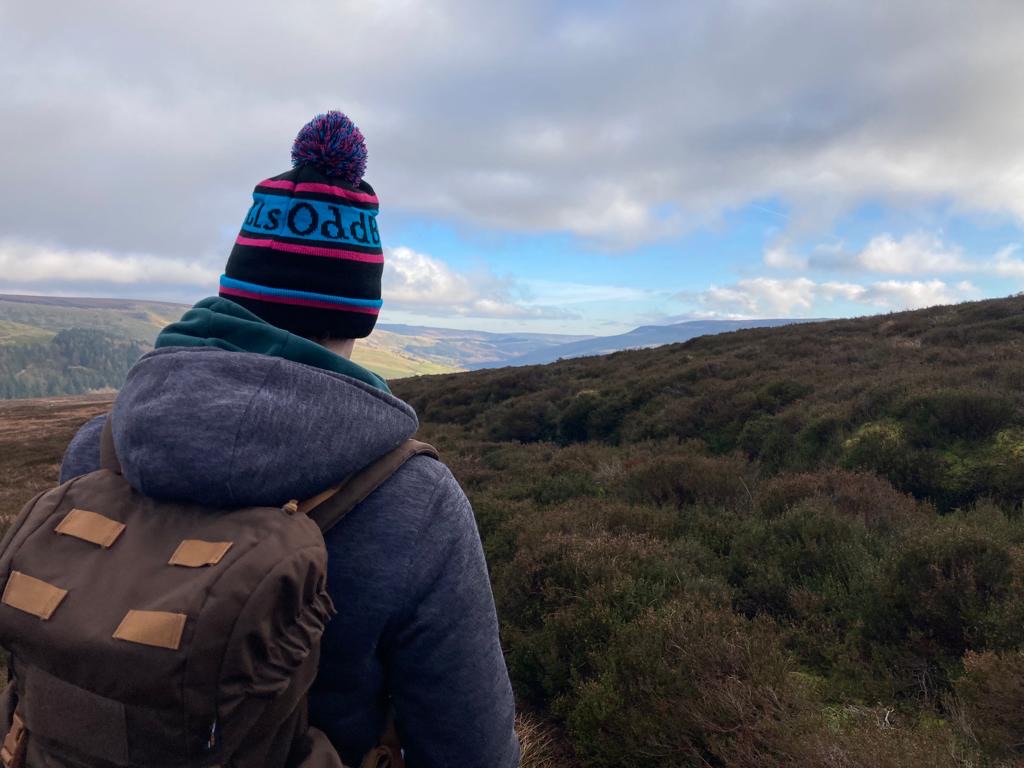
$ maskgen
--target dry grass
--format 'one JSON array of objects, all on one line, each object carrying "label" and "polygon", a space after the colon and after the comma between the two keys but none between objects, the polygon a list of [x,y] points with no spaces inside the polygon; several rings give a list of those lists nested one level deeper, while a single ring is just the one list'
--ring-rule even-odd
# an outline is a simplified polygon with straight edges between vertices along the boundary
[{"label": "dry grass", "polygon": [[566,749],[555,730],[532,715],[521,712],[516,716],[516,731],[520,741],[522,754],[520,768],[569,768],[578,764],[566,754]]},{"label": "dry grass", "polygon": [[103,395],[0,401],[0,529],[5,529],[27,501],[40,491],[57,484],[63,451],[79,427],[95,415],[109,411],[113,395]]}]

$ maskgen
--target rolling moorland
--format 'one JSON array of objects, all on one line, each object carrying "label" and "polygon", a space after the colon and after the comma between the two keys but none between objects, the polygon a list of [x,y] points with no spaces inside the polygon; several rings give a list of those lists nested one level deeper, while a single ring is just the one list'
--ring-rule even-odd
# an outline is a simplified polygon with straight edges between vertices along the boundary
[{"label": "rolling moorland", "polygon": [[[551,761],[534,751],[530,765],[576,765],[595,768],[664,766],[874,768],[1007,768],[1024,764],[1024,297],[880,316],[721,334],[674,345],[541,365],[394,381],[394,390],[421,414],[421,437],[437,445],[472,499],[488,558],[510,672],[523,708],[546,721]],[[0,514],[8,521],[25,499],[54,480],[61,451],[78,423],[108,407],[109,397],[0,402]]]},{"label": "rolling moorland", "polygon": [[[0,294],[0,399],[55,396],[114,390],[121,382],[135,358],[151,349],[158,332],[188,309],[185,305],[140,300],[18,296]],[[501,333],[381,323],[371,336],[357,344],[353,359],[388,379],[511,365],[522,365],[682,341],[704,334],[790,322],[785,320],[746,321],[700,321],[661,326],[643,326],[623,335],[599,337],[538,333]]]},{"label": "rolling moorland", "polygon": [[[139,300],[19,296],[0,294],[0,399],[55,396],[116,389],[132,363],[141,354],[151,349],[159,330],[180,317],[187,305]],[[388,379],[457,371],[480,366],[503,364],[517,357],[589,338],[557,334],[508,334],[389,324],[379,324],[372,336],[358,345],[354,359]]]},{"label": "rolling moorland", "polygon": [[[136,300],[14,296],[0,295],[0,398],[53,396],[107,390],[119,386],[130,366],[139,355],[150,350],[158,332],[166,325],[178,319],[188,307],[178,304]],[[388,378],[463,370],[447,348],[440,348],[436,339],[396,333],[382,329],[358,349],[357,360]]]}]

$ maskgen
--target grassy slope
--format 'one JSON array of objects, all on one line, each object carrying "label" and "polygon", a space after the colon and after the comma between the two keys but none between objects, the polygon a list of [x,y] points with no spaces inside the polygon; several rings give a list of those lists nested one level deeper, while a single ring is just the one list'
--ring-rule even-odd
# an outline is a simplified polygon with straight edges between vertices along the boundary
[{"label": "grassy slope", "polygon": [[0,321],[14,322],[43,331],[53,332],[74,327],[99,329],[136,340],[151,343],[161,328],[179,317],[187,307],[171,303],[130,300],[102,299],[66,299],[50,297],[12,297],[0,296]]},{"label": "grassy slope", "polygon": [[[437,445],[471,496],[487,553],[511,672],[518,693],[533,710],[560,724],[584,766],[870,766],[914,768],[1018,765],[1024,720],[1024,525],[1020,512],[1024,489],[1024,299],[1010,299],[887,316],[710,337],[675,346],[542,366],[403,380],[395,392],[418,407],[425,437]],[[76,424],[104,406],[98,402],[38,402],[0,406],[0,514],[8,514],[55,472],[58,453]]]},{"label": "grassy slope", "polygon": [[[377,328],[368,338],[357,341],[353,355],[353,360],[388,379],[431,374],[447,373],[460,371],[464,368],[457,360],[434,353],[432,340],[398,334]],[[409,352],[410,348],[416,348],[416,353]]]},{"label": "grassy slope", "polygon": [[424,438],[438,445],[471,496],[485,544],[516,692],[563,724],[586,766],[987,766],[1021,764],[1024,714],[1024,299],[1014,298],[870,318],[725,334],[671,346],[549,365],[407,380],[395,390],[418,409]]},{"label": "grassy slope", "polygon": [[37,326],[6,320],[0,320],[0,345],[9,345],[44,342],[53,337],[54,332]]}]

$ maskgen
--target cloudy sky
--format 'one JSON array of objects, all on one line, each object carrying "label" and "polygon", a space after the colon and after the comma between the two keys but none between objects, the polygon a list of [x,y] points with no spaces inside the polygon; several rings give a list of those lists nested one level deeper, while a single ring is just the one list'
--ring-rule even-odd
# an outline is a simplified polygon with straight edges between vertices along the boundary
[{"label": "cloudy sky", "polygon": [[0,292],[157,298],[192,301],[212,293],[257,181],[288,169],[290,142],[305,120],[332,107],[347,112],[368,137],[368,178],[381,196],[380,227],[387,251],[383,321],[485,329],[612,333],[640,324],[704,317],[843,317],[1016,293],[1024,284],[1024,2],[989,0],[696,0],[689,2],[378,0],[371,2],[101,2],[0,0]]}]

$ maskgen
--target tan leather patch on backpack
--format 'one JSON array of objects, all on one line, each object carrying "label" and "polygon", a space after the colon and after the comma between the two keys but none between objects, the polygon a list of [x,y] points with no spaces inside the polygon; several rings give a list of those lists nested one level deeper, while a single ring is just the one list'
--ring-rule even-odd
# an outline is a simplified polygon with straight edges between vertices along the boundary
[{"label": "tan leather patch on backpack", "polygon": [[113,638],[151,646],[177,650],[180,646],[182,634],[187,620],[186,614],[160,611],[129,610],[114,633]]},{"label": "tan leather patch on backpack", "polygon": [[18,571],[12,571],[0,602],[44,620],[48,620],[66,596],[67,591]]},{"label": "tan leather patch on backpack", "polygon": [[108,549],[117,539],[125,528],[124,524],[97,513],[82,509],[74,508],[63,519],[54,530],[58,533],[74,537],[100,546]]},{"label": "tan leather patch on backpack", "polygon": [[186,539],[181,542],[169,560],[167,564],[188,567],[201,567],[215,565],[219,563],[223,557],[232,546],[233,542],[214,542],[192,539]]}]

